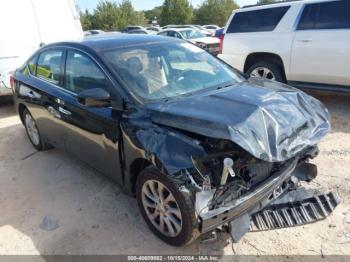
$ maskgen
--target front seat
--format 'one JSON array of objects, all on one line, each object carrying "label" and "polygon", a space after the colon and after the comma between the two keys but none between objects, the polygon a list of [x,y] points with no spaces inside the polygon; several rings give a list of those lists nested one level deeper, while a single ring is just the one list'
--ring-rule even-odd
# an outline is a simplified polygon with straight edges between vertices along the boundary
[{"label": "front seat", "polygon": [[132,57],[128,59],[127,58],[126,64],[127,70],[126,70],[122,73],[122,77],[130,87],[134,89],[138,94],[146,98],[149,94],[149,90],[147,80],[141,73],[142,69],[143,71],[143,66],[141,60],[137,57]]}]

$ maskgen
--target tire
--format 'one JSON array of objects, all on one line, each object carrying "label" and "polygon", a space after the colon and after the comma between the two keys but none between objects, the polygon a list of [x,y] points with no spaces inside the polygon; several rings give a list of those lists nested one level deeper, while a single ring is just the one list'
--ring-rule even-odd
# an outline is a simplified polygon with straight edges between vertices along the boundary
[{"label": "tire", "polygon": [[[286,83],[286,82],[282,67],[279,65],[273,62],[262,61],[264,62],[259,62],[252,65],[247,71],[247,73],[250,77],[255,76],[259,76],[267,79],[274,80],[279,82]],[[272,79],[269,77],[264,77],[263,74],[268,71],[263,71],[263,69],[267,69],[270,73],[271,72],[274,77],[274,79]],[[269,76],[271,76],[271,74],[266,75]],[[262,70],[257,70],[260,68]],[[259,73],[257,74],[256,72],[258,71]]]},{"label": "tire", "polygon": [[[172,181],[158,170],[156,167],[151,166],[144,169],[138,176],[136,184],[136,197],[142,215],[152,232],[166,243],[173,246],[182,246],[188,243],[193,238],[196,227],[195,213],[193,204],[189,196],[182,193],[177,189],[176,183]],[[149,185],[152,183],[161,183],[165,188],[163,191],[169,190],[176,202],[170,201],[168,202],[164,201],[164,203],[169,203],[171,209],[176,209],[176,204],[181,215],[181,229],[176,231],[173,221],[178,222],[179,220],[174,218],[180,218],[174,214],[176,213],[170,213],[171,220],[170,225],[177,234],[171,235],[171,230],[166,226],[164,226],[164,232],[160,231],[160,226],[156,227],[157,220],[161,220],[161,214],[158,215],[156,219],[152,221],[148,215],[154,211],[154,215],[157,208],[147,207],[145,203],[149,201],[152,202],[142,191],[148,188],[148,192],[151,192]],[[166,213],[162,216],[166,218],[170,215]],[[155,189],[158,193],[159,186]],[[164,199],[168,199],[166,196]],[[163,196],[166,195],[164,192]]]},{"label": "tire", "polygon": [[[35,120],[27,109],[24,109],[23,112],[22,117],[26,132],[29,139],[31,143],[37,150],[41,151],[50,149],[52,146],[43,140],[39,130],[37,127]],[[33,138],[33,132],[37,134],[37,138]],[[28,122],[32,121],[32,123]]]}]

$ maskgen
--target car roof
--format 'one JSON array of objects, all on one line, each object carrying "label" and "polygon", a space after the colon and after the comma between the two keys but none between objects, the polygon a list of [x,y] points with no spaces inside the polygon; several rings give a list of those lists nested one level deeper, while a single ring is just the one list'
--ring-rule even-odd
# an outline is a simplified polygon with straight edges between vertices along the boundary
[{"label": "car roof", "polygon": [[134,46],[138,46],[148,44],[164,42],[168,42],[181,41],[176,39],[170,39],[164,36],[141,34],[120,34],[106,35],[102,34],[85,38],[81,41],[74,41],[60,42],[47,45],[44,48],[59,46],[68,46],[86,48],[90,48],[98,52],[104,50]]}]

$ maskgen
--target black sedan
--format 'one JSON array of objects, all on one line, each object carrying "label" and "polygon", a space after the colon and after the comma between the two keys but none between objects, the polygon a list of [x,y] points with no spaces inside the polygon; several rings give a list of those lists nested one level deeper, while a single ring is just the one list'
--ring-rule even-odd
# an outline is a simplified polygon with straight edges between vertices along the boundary
[{"label": "black sedan", "polygon": [[254,78],[248,80],[239,73],[208,53],[188,42],[159,36],[122,35],[92,38],[79,42],[65,42],[47,45],[36,52],[15,74],[14,90],[15,106],[24,125],[30,141],[37,150],[45,150],[54,147],[68,152],[115,181],[128,193],[136,197],[142,214],[150,228],[157,236],[172,245],[184,245],[204,233],[213,232],[218,228],[226,229],[237,242],[249,228],[269,229],[313,222],[328,215],[338,203],[336,195],[329,193],[319,195],[300,188],[298,181],[310,181],[316,177],[317,169],[307,161],[317,155],[317,144],[330,129],[328,112],[319,101],[291,87],[275,82]]}]

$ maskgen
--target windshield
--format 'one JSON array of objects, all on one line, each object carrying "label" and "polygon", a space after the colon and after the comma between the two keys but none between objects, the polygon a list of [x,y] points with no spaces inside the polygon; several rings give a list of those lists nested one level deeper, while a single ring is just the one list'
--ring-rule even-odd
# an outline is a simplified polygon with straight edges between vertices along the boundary
[{"label": "windshield", "polygon": [[131,92],[142,98],[142,100],[153,100],[169,98],[189,94],[211,88],[215,88],[227,86],[245,80],[242,76],[235,72],[227,66],[203,50],[189,43],[180,41],[174,42],[167,42],[147,44],[142,46],[137,46],[122,48],[104,52],[104,56],[118,75],[124,82]]},{"label": "windshield", "polygon": [[186,29],[188,30],[182,30],[180,31],[182,35],[183,35],[185,39],[190,39],[201,38],[206,37],[203,34],[198,31],[190,29]]}]

